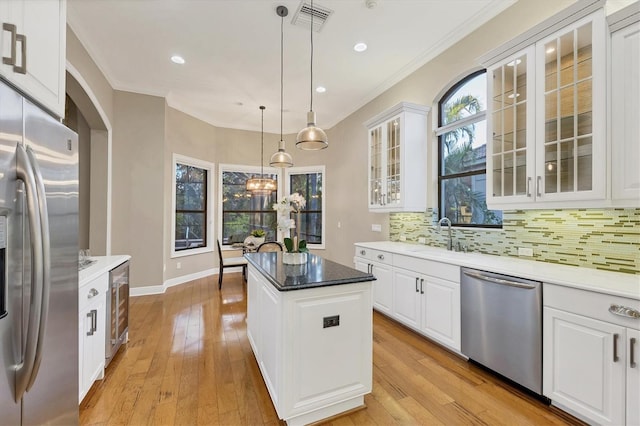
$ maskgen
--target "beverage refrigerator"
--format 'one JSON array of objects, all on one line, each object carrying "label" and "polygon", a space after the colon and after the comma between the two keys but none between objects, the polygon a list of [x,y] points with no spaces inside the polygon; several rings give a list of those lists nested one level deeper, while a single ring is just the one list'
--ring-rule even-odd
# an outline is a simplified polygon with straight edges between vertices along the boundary
[{"label": "beverage refrigerator", "polygon": [[72,425],[78,423],[78,162],[77,135],[5,83],[0,79],[0,419],[0,425],[43,424]]}]

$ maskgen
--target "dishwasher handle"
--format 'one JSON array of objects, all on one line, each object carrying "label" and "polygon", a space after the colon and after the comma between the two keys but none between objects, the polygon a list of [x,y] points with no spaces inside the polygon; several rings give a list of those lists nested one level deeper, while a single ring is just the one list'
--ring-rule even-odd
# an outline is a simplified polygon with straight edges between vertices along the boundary
[{"label": "dishwasher handle", "polygon": [[503,285],[525,289],[535,289],[537,285],[528,284],[506,279],[493,277],[493,276],[486,275],[479,272],[464,270],[463,273],[468,276],[485,281],[501,285]]}]

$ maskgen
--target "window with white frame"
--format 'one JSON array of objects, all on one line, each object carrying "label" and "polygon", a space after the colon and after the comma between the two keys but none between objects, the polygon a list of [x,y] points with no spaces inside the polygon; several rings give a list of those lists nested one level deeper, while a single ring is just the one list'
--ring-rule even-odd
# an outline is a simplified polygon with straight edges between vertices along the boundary
[{"label": "window with white frame", "polygon": [[448,217],[454,226],[483,227],[502,227],[502,212],[488,209],[486,199],[486,70],[481,70],[470,75],[455,84],[439,101],[439,126],[437,130],[439,161],[438,169],[439,211],[439,218]]},{"label": "window with white frame", "polygon": [[173,214],[172,227],[171,256],[175,257],[212,251],[212,238],[211,219],[212,215],[211,202],[212,179],[215,167],[212,163],[201,160],[174,154],[173,158],[172,195],[172,210]]},{"label": "window with white frame", "polygon": [[[273,241],[277,239],[277,222],[276,213],[272,206],[278,201],[278,190],[268,194],[253,194],[246,190],[246,183],[249,178],[260,176],[260,168],[242,165],[220,165],[219,191],[220,201],[219,215],[220,241],[222,245],[229,246],[235,243],[242,242],[255,230],[264,230],[266,241]],[[264,177],[275,179],[278,183],[278,177],[276,169],[264,168]]]},{"label": "window with white frame", "polygon": [[309,247],[320,249],[324,248],[325,234],[325,203],[326,195],[324,191],[326,187],[324,166],[313,166],[309,167],[292,167],[285,170],[286,193],[289,194],[298,192],[306,199],[306,207],[301,211],[300,238],[306,240]]}]

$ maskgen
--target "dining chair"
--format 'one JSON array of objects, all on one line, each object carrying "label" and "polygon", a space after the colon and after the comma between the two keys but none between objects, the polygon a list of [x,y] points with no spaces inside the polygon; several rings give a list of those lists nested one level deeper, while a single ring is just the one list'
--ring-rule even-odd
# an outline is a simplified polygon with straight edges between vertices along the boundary
[{"label": "dining chair", "polygon": [[217,240],[218,251],[219,257],[219,289],[221,289],[224,269],[227,268],[237,267],[241,266],[242,268],[243,279],[246,279],[247,260],[243,257],[223,257],[220,242],[221,241]]},{"label": "dining chair", "polygon": [[260,252],[270,252],[283,251],[283,247],[282,244],[276,241],[268,241],[270,242],[265,242],[258,246],[257,250],[255,251]]}]

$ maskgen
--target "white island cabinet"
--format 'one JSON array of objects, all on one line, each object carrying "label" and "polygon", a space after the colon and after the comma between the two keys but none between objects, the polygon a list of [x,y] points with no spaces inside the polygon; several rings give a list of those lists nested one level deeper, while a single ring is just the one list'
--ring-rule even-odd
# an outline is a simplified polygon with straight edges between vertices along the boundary
[{"label": "white island cabinet", "polygon": [[364,395],[372,391],[372,303],[371,284],[374,276],[326,260],[310,254],[306,265],[286,265],[282,263],[282,253],[248,253],[248,289],[247,332],[249,340],[278,416],[290,425],[309,424],[364,406]]}]

